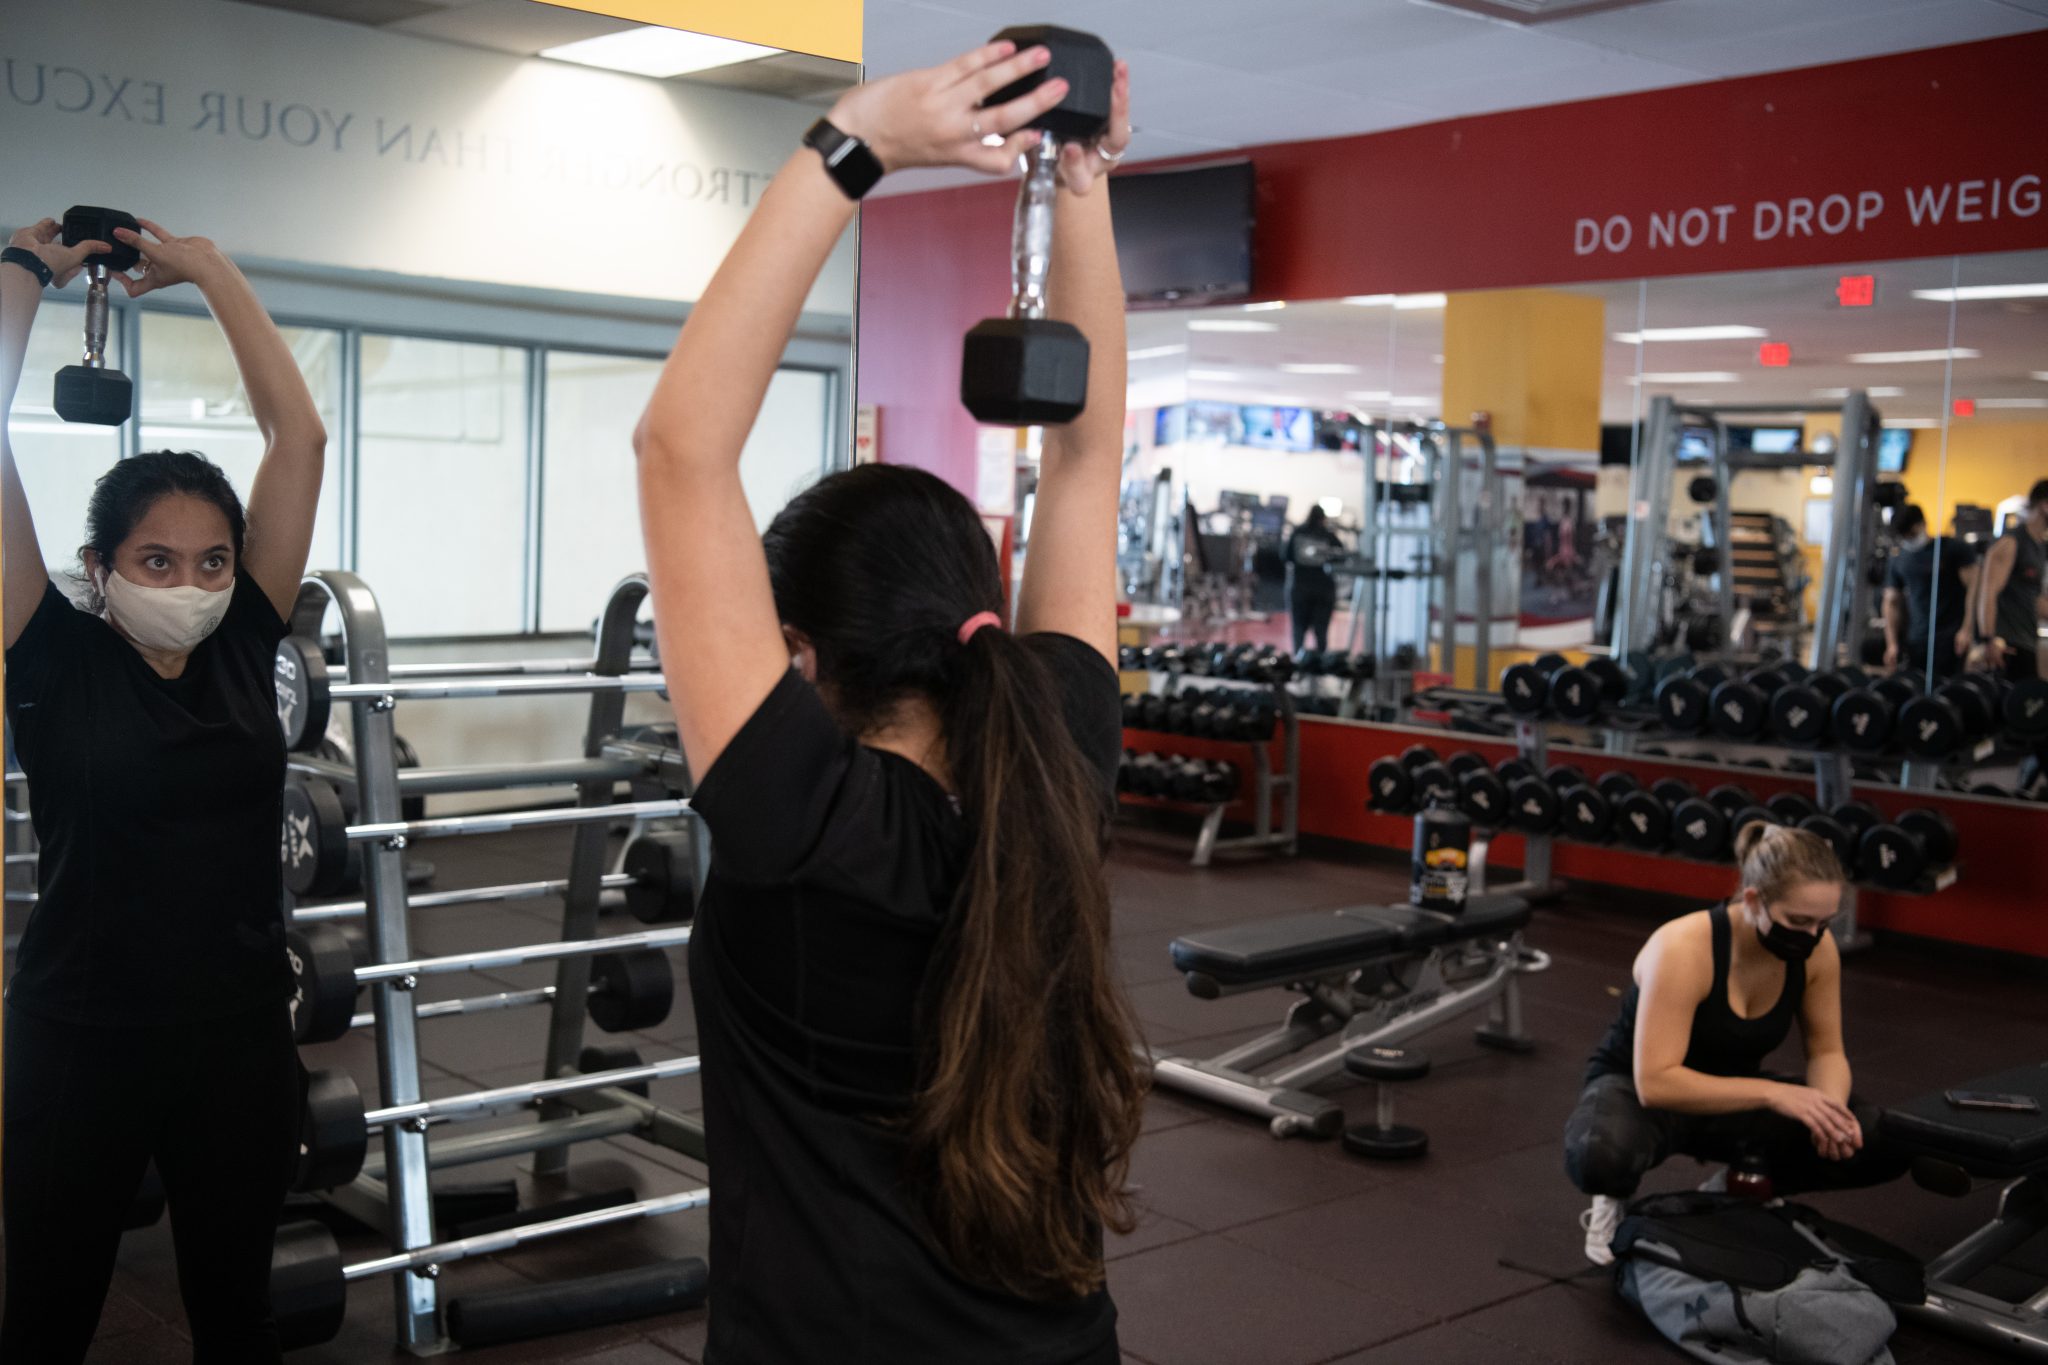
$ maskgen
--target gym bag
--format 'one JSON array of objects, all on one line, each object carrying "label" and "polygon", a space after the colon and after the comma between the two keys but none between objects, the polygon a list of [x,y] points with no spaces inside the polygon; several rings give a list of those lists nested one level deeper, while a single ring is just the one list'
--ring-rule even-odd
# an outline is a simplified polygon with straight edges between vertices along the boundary
[{"label": "gym bag", "polygon": [[1678,1192],[1648,1196],[1631,1202],[1613,1240],[1616,1287],[1666,1337],[1696,1359],[1722,1365],[1777,1362],[1781,1365],[1892,1365],[1888,1341],[1897,1327],[1892,1305],[1924,1302],[1924,1268],[1915,1258],[1870,1234],[1830,1221],[1808,1206],[1780,1202],[1764,1206],[1738,1196],[1703,1192]]}]

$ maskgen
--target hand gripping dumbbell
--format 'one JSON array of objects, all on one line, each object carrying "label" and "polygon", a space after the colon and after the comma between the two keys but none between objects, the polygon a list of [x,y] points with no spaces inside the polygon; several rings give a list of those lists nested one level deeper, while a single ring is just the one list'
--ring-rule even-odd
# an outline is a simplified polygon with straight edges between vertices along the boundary
[{"label": "hand gripping dumbbell", "polygon": [[1019,51],[1044,45],[1052,56],[1048,63],[987,97],[982,108],[998,106],[1032,91],[1050,79],[1064,79],[1070,87],[1061,102],[1030,123],[1042,136],[1027,153],[1014,215],[1011,271],[1012,295],[1007,317],[979,322],[966,336],[961,376],[961,401],[979,422],[1016,426],[1067,423],[1086,408],[1090,348],[1087,338],[1073,325],[1046,317],[1058,162],[1064,145],[1096,138],[1108,127],[1115,62],[1106,44],[1094,35],[1049,25],[1006,28],[994,40],[1014,42]]},{"label": "hand gripping dumbbell", "polygon": [[107,366],[106,353],[109,310],[108,280],[111,274],[125,272],[141,258],[137,247],[122,242],[113,234],[116,227],[139,233],[140,225],[133,215],[114,209],[76,205],[65,212],[61,230],[63,243],[71,247],[90,240],[104,242],[112,249],[86,258],[87,288],[82,362],[56,371],[52,405],[64,421],[112,426],[120,425],[134,414],[133,382],[123,373]]}]

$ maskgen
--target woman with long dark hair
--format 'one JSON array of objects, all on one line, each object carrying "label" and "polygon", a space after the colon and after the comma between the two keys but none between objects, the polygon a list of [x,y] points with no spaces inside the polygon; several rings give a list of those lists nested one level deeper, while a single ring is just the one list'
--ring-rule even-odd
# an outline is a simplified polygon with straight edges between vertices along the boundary
[{"label": "woman with long dark hair", "polygon": [[[165,1190],[194,1352],[199,1361],[278,1361],[280,1352],[267,1294],[272,1243],[295,1152],[299,1080],[280,904],[278,835],[285,752],[274,709],[273,660],[309,551],[322,475],[325,429],[287,346],[241,272],[207,239],[176,237],[145,219],[147,235],[117,230],[143,257],[138,276],[114,275],[131,297],[185,282],[196,284],[228,341],[266,449],[246,509],[221,469],[197,454],[160,451],[121,460],[99,479],[88,506],[81,558],[84,606],[75,606],[49,577],[12,451],[0,422],[0,498],[4,498],[6,705],[39,843],[38,894],[6,993],[4,1127],[5,1313],[0,1322],[0,1360],[62,1365],[86,1356],[110,1281],[126,1210],[152,1160]],[[54,220],[19,231],[0,266],[0,412],[10,411],[43,287],[63,287],[105,243],[61,244]]]},{"label": "woman with long dark hair", "polygon": [[[1121,735],[1114,668],[1114,564],[1125,367],[1122,294],[1102,177],[1129,140],[1127,75],[1117,71],[1113,120],[1099,147],[1063,151],[1051,304],[1092,343],[1088,409],[1070,425],[1046,430],[1036,521],[1012,631],[991,539],[968,500],[931,474],[875,464],[828,477],[792,501],[757,538],[738,474],[740,451],[809,289],[855,209],[819,152],[799,150],[779,173],[684,327],[636,435],[655,620],[680,732],[715,849],[690,955],[713,1179],[709,1361],[1108,1364],[1117,1360],[1114,1310],[1103,1287],[1102,1233],[1131,1226],[1124,1182],[1145,1084],[1109,947],[1109,896],[1103,861]],[[980,101],[1046,62],[1046,52],[996,45],[852,90],[829,115],[832,131],[861,140],[887,171],[928,164],[1005,172],[1036,137],[1019,130],[1065,94],[1063,81],[989,110]]]}]

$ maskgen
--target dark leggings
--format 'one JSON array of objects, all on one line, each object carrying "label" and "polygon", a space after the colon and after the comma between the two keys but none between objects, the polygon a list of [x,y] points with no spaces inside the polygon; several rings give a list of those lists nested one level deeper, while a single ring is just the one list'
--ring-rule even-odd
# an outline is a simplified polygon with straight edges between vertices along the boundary
[{"label": "dark leggings", "polygon": [[286,1005],[283,1001],[225,1018],[142,1029],[57,1023],[6,1009],[3,1148],[0,1153],[6,1256],[4,1319],[0,1317],[0,1361],[61,1365],[83,1360],[94,1336],[115,1264],[123,1220],[147,1165],[153,1158],[164,1186],[196,1365],[280,1361],[280,1348],[267,1293],[271,1251],[296,1151],[300,1073]]},{"label": "dark leggings", "polygon": [[1302,594],[1298,590],[1290,596],[1290,607],[1293,647],[1297,653],[1303,646],[1306,637],[1315,636],[1317,650],[1329,650],[1328,632],[1336,602],[1334,594]]},{"label": "dark leggings", "polygon": [[1585,1194],[1632,1198],[1645,1174],[1675,1153],[1715,1162],[1732,1163],[1745,1156],[1761,1157],[1779,1196],[1818,1190],[1857,1188],[1887,1182],[1905,1173],[1909,1158],[1886,1150],[1877,1138],[1877,1111],[1852,1099],[1850,1107],[1864,1130],[1865,1145],[1847,1161],[1828,1161],[1819,1155],[1804,1124],[1764,1109],[1719,1115],[1694,1115],[1643,1107],[1629,1076],[1608,1073],[1587,1083],[1565,1129],[1565,1165],[1572,1182]]}]

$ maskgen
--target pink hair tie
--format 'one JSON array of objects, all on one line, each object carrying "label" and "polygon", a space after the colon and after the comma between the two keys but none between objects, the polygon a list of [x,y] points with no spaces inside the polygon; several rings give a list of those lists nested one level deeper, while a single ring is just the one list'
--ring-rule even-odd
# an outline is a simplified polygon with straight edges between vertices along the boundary
[{"label": "pink hair tie", "polygon": [[993,611],[983,611],[967,619],[961,626],[958,632],[958,640],[963,645],[967,644],[980,629],[991,626],[1000,628],[1000,617]]}]

